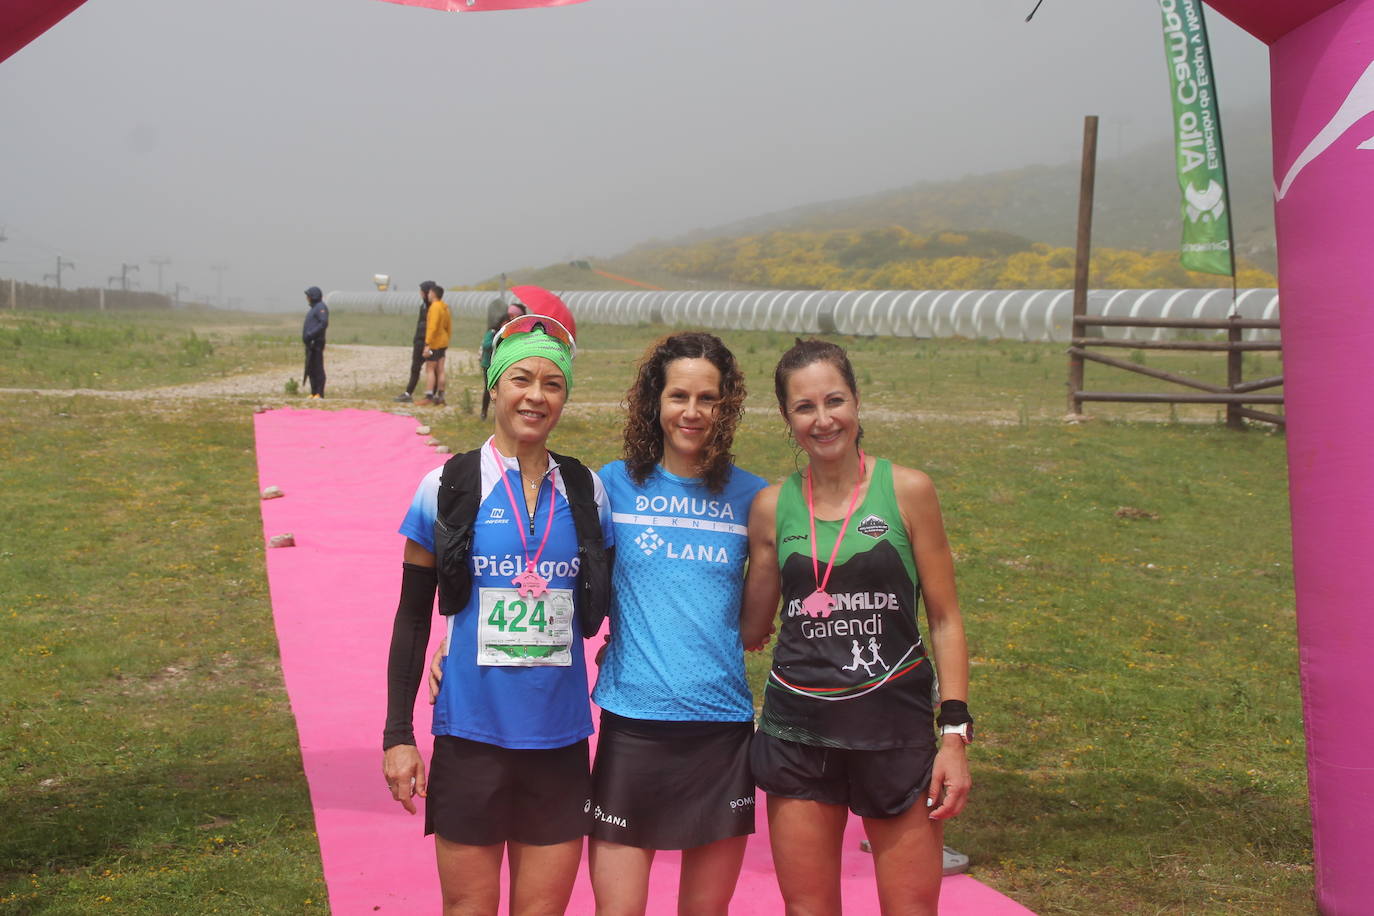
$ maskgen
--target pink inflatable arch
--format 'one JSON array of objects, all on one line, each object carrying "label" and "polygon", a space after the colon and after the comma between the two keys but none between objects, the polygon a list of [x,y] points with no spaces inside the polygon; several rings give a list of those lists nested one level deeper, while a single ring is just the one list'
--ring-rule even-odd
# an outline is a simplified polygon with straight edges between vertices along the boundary
[{"label": "pink inflatable arch", "polygon": [[0,4],[0,63],[11,56],[82,4],[85,0],[3,0]]},{"label": "pink inflatable arch", "polygon": [[1327,915],[1370,913],[1374,902],[1374,704],[1374,418],[1374,176],[1374,0],[1208,0],[1212,7],[1271,46],[1274,172],[1296,594],[1318,907]]},{"label": "pink inflatable arch", "polygon": [[[1210,5],[1271,47],[1274,171],[1288,422],[1288,448],[1301,673],[1306,727],[1318,905],[1329,916],[1370,912],[1374,894],[1374,680],[1374,397],[1368,377],[1374,365],[1374,116],[1374,0],[1208,0]],[[10,0],[0,4],[0,62],[80,5],[83,0]],[[497,0],[491,6],[539,5]]]}]

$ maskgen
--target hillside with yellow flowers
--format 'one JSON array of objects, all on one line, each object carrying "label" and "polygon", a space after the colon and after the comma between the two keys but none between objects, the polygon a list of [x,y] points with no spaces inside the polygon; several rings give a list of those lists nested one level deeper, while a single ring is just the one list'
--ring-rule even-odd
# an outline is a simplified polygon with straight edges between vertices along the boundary
[{"label": "hillside with yellow flowers", "polygon": [[[954,289],[1065,288],[1072,286],[1079,178],[1077,162],[1052,166],[1040,165],[944,181],[928,181],[860,197],[805,205],[690,233],[671,241],[646,243],[616,257],[589,257],[540,269],[514,272],[510,282],[532,282],[558,289],[621,288]],[[1178,261],[1181,215],[1169,147],[1156,144],[1098,163],[1090,285],[1095,288],[1170,288],[1230,286],[1231,278],[1184,271]],[[1233,227],[1238,255],[1238,287],[1276,287],[1274,235],[1267,119],[1260,111],[1233,120],[1228,128]]]}]

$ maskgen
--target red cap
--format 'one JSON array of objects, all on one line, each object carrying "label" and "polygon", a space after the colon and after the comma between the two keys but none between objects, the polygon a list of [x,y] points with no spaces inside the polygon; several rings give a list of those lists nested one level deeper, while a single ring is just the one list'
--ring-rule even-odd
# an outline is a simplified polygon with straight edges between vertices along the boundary
[{"label": "red cap", "polygon": [[566,305],[558,296],[546,289],[536,286],[515,286],[508,291],[533,314],[542,315],[553,318],[565,327],[576,340],[577,332],[576,325],[571,312]]}]

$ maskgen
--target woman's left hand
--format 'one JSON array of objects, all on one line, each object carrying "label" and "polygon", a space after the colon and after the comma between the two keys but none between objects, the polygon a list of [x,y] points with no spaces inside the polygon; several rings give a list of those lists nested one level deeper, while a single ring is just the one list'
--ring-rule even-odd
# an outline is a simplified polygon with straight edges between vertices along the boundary
[{"label": "woman's left hand", "polygon": [[744,650],[750,652],[762,651],[767,648],[771,637],[776,631],[776,626],[770,622],[766,631],[760,631],[750,632],[742,627],[741,632],[741,640]]},{"label": "woman's left hand", "polygon": [[943,737],[934,763],[931,780],[927,795],[927,805],[930,809],[929,818],[942,820],[955,817],[963,810],[972,787],[965,745],[956,734]]}]

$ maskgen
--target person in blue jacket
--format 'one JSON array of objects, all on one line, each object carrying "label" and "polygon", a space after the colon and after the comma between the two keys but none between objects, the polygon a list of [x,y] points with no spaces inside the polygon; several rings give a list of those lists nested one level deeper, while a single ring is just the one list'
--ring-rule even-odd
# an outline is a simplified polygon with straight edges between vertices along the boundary
[{"label": "person in blue jacket", "polygon": [[328,308],[318,287],[313,286],[305,290],[309,310],[303,324],[302,339],[305,349],[305,374],[309,382],[311,399],[323,398],[326,380],[324,365],[324,353],[329,316]]},{"label": "person in blue jacket", "polygon": [[657,850],[682,850],[678,913],[726,913],[737,882],[748,835],[755,831],[755,788],[748,761],[754,715],[740,637],[740,611],[748,547],[747,528],[750,503],[767,482],[733,464],[731,449],[746,393],[744,378],[731,352],[712,334],[689,332],[668,336],[649,347],[628,394],[623,458],[600,470],[610,503],[617,550],[613,567],[610,631],[592,700],[603,709],[593,779],[590,867],[598,913],[645,913],[651,865]]}]

